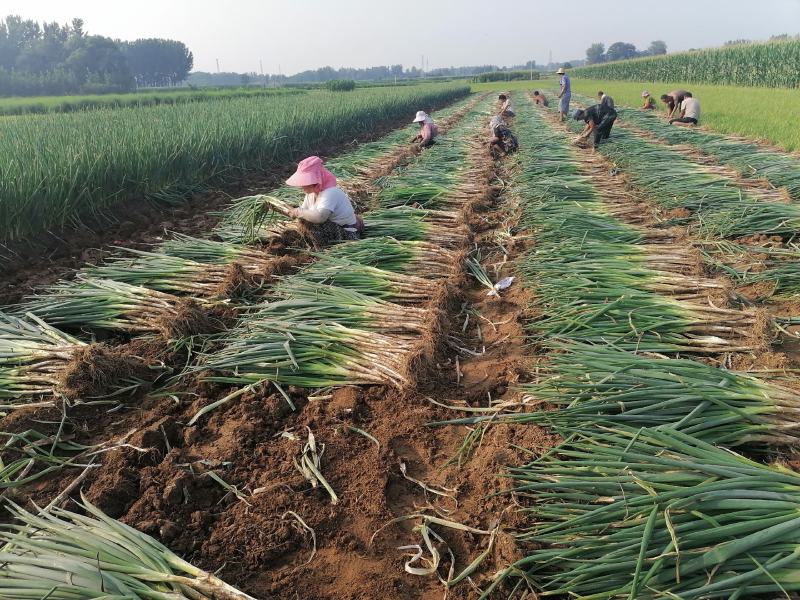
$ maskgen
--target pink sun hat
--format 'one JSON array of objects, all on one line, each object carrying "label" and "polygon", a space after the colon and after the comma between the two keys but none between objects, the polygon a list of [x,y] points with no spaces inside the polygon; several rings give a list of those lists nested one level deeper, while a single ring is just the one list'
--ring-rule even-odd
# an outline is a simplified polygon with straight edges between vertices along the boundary
[{"label": "pink sun hat", "polygon": [[319,184],[323,190],[336,186],[337,181],[335,176],[328,170],[324,166],[322,159],[317,156],[311,156],[304,159],[299,163],[296,171],[291,177],[286,180],[286,184],[293,187],[301,187]]}]

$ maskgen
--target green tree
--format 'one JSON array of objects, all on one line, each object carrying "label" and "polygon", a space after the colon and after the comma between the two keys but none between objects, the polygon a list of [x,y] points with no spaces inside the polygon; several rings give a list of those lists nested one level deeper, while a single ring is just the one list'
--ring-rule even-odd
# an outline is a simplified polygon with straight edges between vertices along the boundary
[{"label": "green tree", "polygon": [[665,55],[667,52],[667,46],[665,42],[661,40],[655,40],[651,42],[646,54],[655,56],[658,55]]},{"label": "green tree", "polygon": [[587,64],[594,64],[603,62],[605,58],[605,48],[604,44],[600,43],[593,43],[586,51]]},{"label": "green tree", "polygon": [[622,42],[617,42],[611,45],[610,45],[606,53],[606,60],[609,61],[625,60],[636,56],[636,48],[633,44]]},{"label": "green tree", "polygon": [[183,42],[165,39],[150,38],[121,43],[121,48],[129,64],[131,70],[139,85],[150,86],[164,86],[173,85],[185,80],[193,66],[193,55]]}]

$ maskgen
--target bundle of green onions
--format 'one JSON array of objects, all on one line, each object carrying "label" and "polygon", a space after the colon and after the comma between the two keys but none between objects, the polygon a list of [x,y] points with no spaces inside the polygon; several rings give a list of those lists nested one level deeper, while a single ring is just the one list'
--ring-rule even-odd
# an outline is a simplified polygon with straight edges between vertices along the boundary
[{"label": "bundle of green onions", "polygon": [[48,395],[53,393],[59,382],[60,374],[69,362],[73,360],[76,350],[86,346],[83,342],[48,325],[33,315],[19,317],[0,313],[0,398],[12,400],[34,395]]},{"label": "bundle of green onions", "polygon": [[158,246],[158,253],[201,263],[212,264],[229,264],[236,262],[243,264],[256,264],[265,260],[265,253],[246,245],[228,241],[219,241],[188,236],[183,234],[173,233],[171,239]]},{"label": "bundle of green onions", "polygon": [[319,323],[317,324],[336,323],[344,326],[385,333],[421,334],[428,330],[430,317],[428,311],[417,307],[403,306],[380,299],[378,294],[370,295],[364,294],[355,289],[331,284],[327,284],[304,278],[302,274],[286,278],[273,290],[275,295],[285,299],[254,307],[258,312],[254,313],[255,319],[270,318],[281,321],[301,321],[306,324]]},{"label": "bundle of green onions", "polygon": [[278,286],[279,290],[287,290],[287,295],[293,295],[293,290],[299,282],[310,282],[329,285],[357,292],[366,296],[403,304],[423,304],[430,300],[439,287],[435,281],[414,275],[396,272],[361,264],[355,261],[321,254],[317,256],[317,260],[297,274],[287,278]]},{"label": "bundle of green onions", "polygon": [[425,241],[403,241],[390,237],[370,237],[358,241],[340,244],[327,249],[326,256],[332,259],[341,259],[398,273],[418,274],[427,278],[439,278],[451,276],[458,261],[458,253]]},{"label": "bundle of green onions", "polygon": [[88,515],[82,515],[55,507],[37,515],[11,503],[9,510],[17,520],[3,527],[0,538],[5,544],[0,550],[0,598],[10,600],[197,600],[256,600],[251,597],[182,559],[151,537],[109,517],[84,499],[81,507]]},{"label": "bundle of green onions", "polygon": [[193,299],[183,299],[159,291],[106,279],[81,277],[72,281],[59,283],[27,299],[18,312],[33,314],[49,324],[97,330],[115,330],[129,333],[158,332],[170,338],[199,333],[207,333],[215,328],[207,315]]},{"label": "bundle of green onions", "polygon": [[257,314],[245,320],[242,326],[228,333],[224,340],[224,348],[208,356],[200,367],[219,373],[208,379],[242,386],[266,381],[312,388],[347,385],[387,384],[401,386],[408,383],[407,368],[409,355],[417,346],[416,340],[411,337],[384,334],[364,329],[344,326],[335,322],[307,320],[306,316],[290,321]]},{"label": "bundle of green onions", "polygon": [[577,427],[562,446],[531,464],[511,470],[518,502],[526,503],[534,525],[517,536],[522,543],[534,543],[538,547],[501,574],[497,581],[519,574],[542,595],[602,599],[623,598],[679,598],[687,600],[714,598],[751,598],[763,594],[784,594],[800,588],[796,573],[800,567],[800,476],[786,467],[767,467],[673,429],[616,428],[586,431]]},{"label": "bundle of green onions", "polygon": [[262,260],[257,262],[218,264],[203,263],[166,254],[128,249],[124,252],[130,256],[117,256],[107,260],[101,265],[84,268],[80,273],[80,277],[109,280],[134,286],[148,288],[164,292],[202,296],[224,295],[228,282],[236,278],[249,281],[254,286],[259,278],[262,277],[268,261]]},{"label": "bundle of green onions", "polygon": [[567,429],[573,427],[584,428],[592,423],[622,424],[632,426],[675,428],[712,444],[729,446],[764,444],[794,448],[800,444],[800,399],[796,392],[743,373],[729,371],[688,359],[670,359],[622,351],[611,347],[574,344],[550,344],[559,352],[552,354],[547,368],[549,375],[536,383],[520,386],[526,395],[523,404],[534,405],[545,402],[555,406],[558,410],[511,414],[507,417],[513,421],[548,423]]},{"label": "bundle of green onions", "polygon": [[364,234],[366,238],[382,237],[392,237],[398,240],[407,241],[426,241],[430,243],[446,247],[462,245],[468,234],[461,217],[457,211],[439,211],[409,207],[399,207],[392,209],[372,210],[364,216],[365,229]]},{"label": "bundle of green onions", "polygon": [[269,195],[254,195],[236,199],[227,210],[224,217],[215,230],[223,231],[240,230],[241,242],[249,244],[270,235],[277,235],[290,222],[287,217],[289,209],[297,202],[298,190],[284,185]]}]

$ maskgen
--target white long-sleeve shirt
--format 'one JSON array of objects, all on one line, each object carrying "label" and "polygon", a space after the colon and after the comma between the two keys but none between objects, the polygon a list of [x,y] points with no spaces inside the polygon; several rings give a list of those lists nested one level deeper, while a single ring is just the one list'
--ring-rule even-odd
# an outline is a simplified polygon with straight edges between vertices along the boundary
[{"label": "white long-sleeve shirt", "polygon": [[323,190],[318,194],[306,194],[304,200],[299,209],[299,217],[311,223],[323,223],[329,220],[343,227],[351,226],[356,223],[355,213],[350,199],[342,189],[337,187],[333,187]]}]

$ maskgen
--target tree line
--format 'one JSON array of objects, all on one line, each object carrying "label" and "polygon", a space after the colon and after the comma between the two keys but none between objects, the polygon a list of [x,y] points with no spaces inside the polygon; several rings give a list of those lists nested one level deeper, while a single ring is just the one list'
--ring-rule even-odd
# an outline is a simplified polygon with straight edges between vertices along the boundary
[{"label": "tree line", "polygon": [[193,65],[193,55],[181,41],[150,38],[128,42],[86,33],[82,19],[76,18],[68,24],[38,22],[11,15],[0,21],[0,95],[24,96],[100,93],[129,91],[138,86],[169,86],[185,80]]},{"label": "tree line", "polygon": [[616,42],[612,44],[606,49],[603,43],[597,42],[592,44],[586,51],[586,64],[595,64],[623,60],[645,56],[655,56],[667,54],[667,46],[665,42],[661,40],[655,40],[650,43],[648,48],[642,51],[637,50],[636,45],[625,42]]}]

